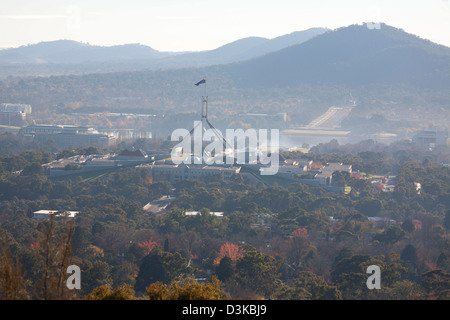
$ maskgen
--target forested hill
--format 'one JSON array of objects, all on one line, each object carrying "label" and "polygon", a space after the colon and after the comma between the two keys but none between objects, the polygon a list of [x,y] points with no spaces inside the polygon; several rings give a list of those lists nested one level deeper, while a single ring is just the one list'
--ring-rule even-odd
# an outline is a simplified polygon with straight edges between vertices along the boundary
[{"label": "forested hill", "polygon": [[155,59],[168,56],[170,53],[164,52],[160,52],[148,46],[137,44],[118,45],[109,47],[93,45],[70,40],[59,40],[55,41],[41,42],[36,44],[7,49],[0,51],[0,64],[17,63],[28,63],[30,64],[37,63],[41,64],[46,63],[66,63],[99,62],[127,60],[140,59]]},{"label": "forested hill", "polygon": [[249,37],[235,41],[212,50],[190,53],[169,57],[160,61],[164,65],[183,66],[204,66],[245,61],[260,56],[278,51],[292,46],[301,44],[315,37],[325,33],[330,30],[323,28],[312,28],[302,31],[298,31],[271,39],[259,37]]},{"label": "forested hill", "polygon": [[323,34],[299,45],[294,46],[248,61],[227,66],[227,70],[241,86],[255,87],[278,87],[293,86],[300,83],[336,83],[354,86],[362,84],[379,83],[401,83],[432,88],[448,88],[450,84],[450,48],[438,45],[382,23],[379,29],[371,29],[364,25],[354,25]]}]

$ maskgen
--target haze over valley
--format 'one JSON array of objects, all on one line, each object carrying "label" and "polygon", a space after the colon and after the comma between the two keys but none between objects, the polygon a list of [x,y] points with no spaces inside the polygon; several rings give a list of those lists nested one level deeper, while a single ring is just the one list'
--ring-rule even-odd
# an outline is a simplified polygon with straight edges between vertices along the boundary
[{"label": "haze over valley", "polygon": [[[222,46],[213,50],[189,53],[175,52],[159,52],[149,47],[135,44],[109,47],[94,46],[67,40],[42,43],[0,51],[0,72],[4,75],[0,93],[4,101],[33,104],[33,116],[38,123],[54,123],[67,122],[104,129],[112,126],[118,128],[125,126],[150,131],[156,137],[165,137],[177,127],[189,128],[199,116],[202,92],[192,84],[206,76],[211,115],[219,129],[238,126],[253,127],[277,126],[282,130],[302,128],[334,106],[349,108],[332,126],[324,127],[329,131],[310,138],[310,132],[287,131],[285,144],[290,147],[336,139],[344,143],[368,138],[387,142],[412,138],[415,133],[430,126],[447,128],[449,122],[448,101],[450,94],[450,49],[383,23],[375,29],[362,24],[335,29],[315,28],[295,32],[272,39],[249,37]],[[101,112],[152,114],[153,118],[111,118],[84,116]],[[332,130],[344,130],[346,134]]]},{"label": "haze over valley", "polygon": [[[77,1],[73,4],[54,0],[2,0],[0,51],[0,300],[141,300],[140,307],[176,320],[187,315],[289,317],[308,305],[307,300],[431,300],[450,300],[450,36],[450,2],[441,0],[420,1],[348,0],[295,1],[227,0]],[[120,302],[98,310],[104,318],[104,310],[126,309]],[[333,304],[333,317],[346,304]],[[161,300],[181,300],[172,305]],[[312,304],[312,314],[317,314],[317,304]],[[17,304],[10,304],[16,316]]]}]

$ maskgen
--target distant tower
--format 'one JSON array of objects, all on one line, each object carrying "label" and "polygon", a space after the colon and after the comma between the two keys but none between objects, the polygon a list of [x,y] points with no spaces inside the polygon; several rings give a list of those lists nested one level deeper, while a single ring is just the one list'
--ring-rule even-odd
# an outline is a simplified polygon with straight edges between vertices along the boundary
[{"label": "distant tower", "polygon": [[352,106],[356,106],[356,101],[353,96],[351,92],[350,91],[351,100],[350,101],[352,104]]}]

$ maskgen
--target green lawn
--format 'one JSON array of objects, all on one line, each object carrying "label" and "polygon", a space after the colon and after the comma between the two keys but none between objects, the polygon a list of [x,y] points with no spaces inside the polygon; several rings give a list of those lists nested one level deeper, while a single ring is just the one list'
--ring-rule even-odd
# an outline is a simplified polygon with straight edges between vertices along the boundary
[{"label": "green lawn", "polygon": [[94,180],[111,173],[116,172],[125,168],[127,167],[117,167],[115,168],[106,169],[95,171],[77,173],[69,175],[51,178],[52,180],[59,181],[75,180],[81,177],[81,181],[86,182]]}]

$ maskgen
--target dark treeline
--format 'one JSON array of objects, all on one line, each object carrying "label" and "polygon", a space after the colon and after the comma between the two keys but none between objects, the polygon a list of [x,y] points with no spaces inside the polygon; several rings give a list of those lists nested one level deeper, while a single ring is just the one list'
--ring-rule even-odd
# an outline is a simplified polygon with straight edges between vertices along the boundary
[{"label": "dark treeline", "polygon": [[[395,191],[391,193],[381,191],[365,179],[344,174],[334,177],[352,190],[346,194],[336,193],[298,183],[275,184],[268,186],[250,184],[244,174],[236,174],[228,184],[218,179],[179,182],[174,185],[154,181],[145,169],[126,168],[89,180],[77,179],[55,180],[47,178],[40,168],[41,164],[72,152],[25,151],[0,157],[0,233],[1,237],[0,266],[0,298],[5,299],[121,299],[141,298],[160,299],[212,298],[255,299],[448,299],[450,286],[449,234],[450,228],[450,169],[434,160],[449,150],[424,151],[392,145],[388,148],[374,145],[365,149],[360,145],[339,146],[332,143],[313,148],[309,154],[291,153],[285,156],[310,158],[317,162],[340,161],[354,165],[354,169],[370,174],[385,172],[396,175]],[[33,212],[41,209],[72,210],[81,212],[74,220],[62,217],[39,222],[32,218]],[[62,282],[67,276],[64,267],[70,263],[81,267],[81,290],[68,290]],[[164,214],[154,214],[142,210],[145,203],[169,194],[176,197]],[[369,290],[366,286],[368,265],[376,265],[381,268],[382,286],[380,290]],[[382,217],[395,220],[393,224],[377,225],[367,217]],[[185,216],[185,210],[201,212],[196,216]],[[215,211],[224,212],[223,218],[211,215]],[[210,279],[204,283],[193,280],[200,278]],[[90,148],[79,152],[94,152]],[[13,172],[23,170],[19,176]]]}]

